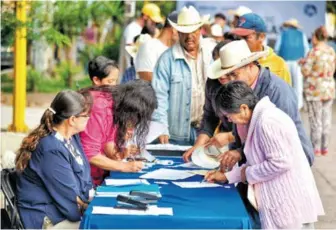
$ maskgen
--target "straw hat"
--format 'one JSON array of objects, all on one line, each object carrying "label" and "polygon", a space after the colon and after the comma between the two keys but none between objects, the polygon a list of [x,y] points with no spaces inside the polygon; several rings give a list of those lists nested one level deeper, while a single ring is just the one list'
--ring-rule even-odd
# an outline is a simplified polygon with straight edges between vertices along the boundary
[{"label": "straw hat", "polygon": [[139,47],[147,41],[151,39],[152,37],[148,34],[141,34],[136,41],[135,44],[125,46],[125,48],[128,54],[133,58],[135,58],[138,51]]},{"label": "straw hat", "polygon": [[174,28],[178,31],[184,33],[191,33],[195,31],[201,27],[205,22],[209,21],[210,15],[205,16],[201,17],[199,13],[193,6],[189,6],[189,8],[185,7],[182,8],[178,15],[177,23],[174,22],[169,19],[168,19],[173,28]]},{"label": "straw hat", "polygon": [[238,41],[233,41],[225,45],[221,48],[219,53],[220,57],[219,59],[212,63],[209,69],[208,74],[209,79],[217,79],[224,75],[229,73],[254,61],[258,60],[259,58],[267,56],[268,51],[255,52],[251,52],[245,40],[240,40]]},{"label": "straw hat", "polygon": [[211,35],[217,37],[222,37],[223,35],[223,30],[221,26],[217,24],[213,24],[211,27]]},{"label": "straw hat", "polygon": [[209,155],[205,153],[205,148],[203,147],[197,147],[193,152],[191,158],[193,163],[198,166],[203,168],[212,169],[216,168],[220,166],[220,164],[219,160],[217,160],[216,156],[209,156]]},{"label": "straw hat", "polygon": [[234,15],[240,17],[245,14],[252,13],[252,10],[249,8],[245,6],[239,6],[237,9],[233,10],[229,10],[229,12],[228,13],[232,15]]},{"label": "straw hat", "polygon": [[283,23],[284,26],[291,26],[297,28],[301,28],[301,26],[299,24],[298,20],[294,18],[292,18],[288,20]]}]

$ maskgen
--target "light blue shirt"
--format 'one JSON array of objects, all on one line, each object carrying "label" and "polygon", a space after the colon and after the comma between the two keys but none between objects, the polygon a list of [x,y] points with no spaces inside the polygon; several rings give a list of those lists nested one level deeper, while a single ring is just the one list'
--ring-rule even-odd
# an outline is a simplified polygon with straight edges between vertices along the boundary
[{"label": "light blue shirt", "polygon": [[[169,135],[171,139],[186,142],[190,139],[190,114],[192,90],[192,73],[184,55],[183,49],[179,43],[177,43],[163,53],[157,62],[153,74],[152,85],[156,93],[158,103],[158,107],[154,112],[152,118],[155,121],[164,124],[167,128],[164,132],[164,134]],[[202,48],[204,67],[206,71],[211,60],[211,53],[209,50]]]}]

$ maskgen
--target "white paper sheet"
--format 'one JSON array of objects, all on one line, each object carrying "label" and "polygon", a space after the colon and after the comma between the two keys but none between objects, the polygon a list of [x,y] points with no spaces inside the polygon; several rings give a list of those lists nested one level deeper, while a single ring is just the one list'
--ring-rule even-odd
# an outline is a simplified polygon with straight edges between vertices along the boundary
[{"label": "white paper sheet", "polygon": [[142,210],[138,210],[120,209],[111,207],[93,206],[92,214],[100,214],[119,215],[157,215],[155,216],[162,215],[168,215],[172,216],[173,214],[173,209],[168,207],[169,208],[158,207],[155,205],[151,205],[153,206],[149,206],[147,210],[143,211]]},{"label": "white paper sheet", "polygon": [[106,185],[119,186],[132,185],[141,184],[145,184],[149,185],[150,184],[147,180],[143,179],[105,179],[105,181]]},{"label": "white paper sheet", "polygon": [[196,165],[192,162],[187,162],[189,163],[185,163],[177,165],[171,166],[172,167],[176,167],[191,168],[200,168],[200,167]]},{"label": "white paper sheet", "polygon": [[147,146],[146,144],[146,149],[149,150],[159,150],[176,151],[185,151],[192,147],[193,146],[186,146],[170,144],[148,144]]},{"label": "white paper sheet", "polygon": [[185,179],[189,177],[193,176],[195,175],[189,172],[190,171],[183,170],[179,170],[162,168],[157,170],[156,170],[140,176],[140,178],[145,179],[150,179],[169,180],[174,180]]},{"label": "white paper sheet", "polygon": [[139,155],[140,158],[144,158],[145,159],[149,162],[153,162],[157,159],[145,149],[141,151]]},{"label": "white paper sheet", "polygon": [[154,141],[156,139],[161,135],[165,133],[167,133],[168,128],[164,124],[153,121],[150,122],[149,131],[146,138],[146,143],[150,143]]},{"label": "white paper sheet", "polygon": [[223,186],[218,184],[205,182],[171,182],[174,184],[182,188],[198,188],[215,187],[223,187]]},{"label": "white paper sheet", "polygon": [[208,171],[209,173],[209,170],[189,170],[189,172],[193,173],[193,174],[205,176]]}]

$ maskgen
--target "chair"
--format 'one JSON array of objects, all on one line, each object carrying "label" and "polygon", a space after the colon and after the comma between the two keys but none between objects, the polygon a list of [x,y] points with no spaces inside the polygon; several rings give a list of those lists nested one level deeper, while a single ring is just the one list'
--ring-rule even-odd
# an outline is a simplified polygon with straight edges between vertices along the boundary
[{"label": "chair", "polygon": [[12,169],[3,169],[1,172],[1,189],[5,197],[5,208],[10,218],[10,225],[11,229],[24,229],[23,223],[22,223],[16,204],[16,180],[17,176],[16,172],[14,168],[10,168]]}]

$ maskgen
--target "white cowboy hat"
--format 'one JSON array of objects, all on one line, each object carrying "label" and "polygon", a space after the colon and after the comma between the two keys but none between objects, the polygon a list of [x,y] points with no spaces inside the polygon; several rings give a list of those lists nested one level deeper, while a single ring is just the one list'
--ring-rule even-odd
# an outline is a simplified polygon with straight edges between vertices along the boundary
[{"label": "white cowboy hat", "polygon": [[189,6],[189,8],[185,7],[182,8],[178,15],[177,23],[174,22],[168,19],[173,28],[174,28],[178,31],[184,33],[191,33],[195,31],[201,27],[205,22],[209,21],[210,15],[208,15],[201,17],[199,13],[193,6]]},{"label": "white cowboy hat", "polygon": [[211,79],[217,79],[224,75],[229,73],[252,62],[257,60],[262,57],[268,56],[268,51],[255,52],[251,52],[245,40],[240,40],[238,41],[233,41],[225,45],[221,48],[219,52],[220,58],[211,64],[208,73],[208,77]]},{"label": "white cowboy hat", "polygon": [[198,166],[203,168],[212,169],[216,168],[220,166],[220,163],[215,156],[209,156],[209,155],[205,153],[205,148],[203,147],[197,147],[193,152],[191,158],[193,163]]},{"label": "white cowboy hat", "polygon": [[138,51],[139,47],[147,41],[151,39],[152,37],[148,34],[141,34],[137,39],[135,43],[135,44],[125,46],[125,48],[128,54],[133,58],[135,58]]},{"label": "white cowboy hat", "polygon": [[283,25],[292,26],[296,28],[301,28],[301,26],[299,24],[298,20],[294,18],[292,18],[288,20],[283,23]]},{"label": "white cowboy hat", "polygon": [[245,14],[252,13],[252,10],[249,8],[245,6],[239,6],[237,9],[233,10],[229,10],[229,12],[228,13],[232,15],[235,15],[239,17],[243,16]]},{"label": "white cowboy hat", "polygon": [[211,27],[211,35],[215,37],[222,37],[223,35],[223,30],[221,26],[217,24],[213,24]]}]

